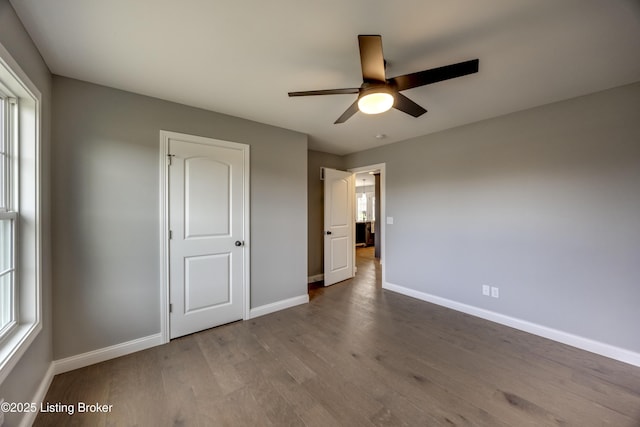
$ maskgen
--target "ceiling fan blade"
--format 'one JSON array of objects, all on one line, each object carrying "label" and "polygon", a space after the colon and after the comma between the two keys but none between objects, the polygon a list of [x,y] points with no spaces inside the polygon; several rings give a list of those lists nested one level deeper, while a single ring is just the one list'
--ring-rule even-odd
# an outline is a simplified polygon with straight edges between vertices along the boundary
[{"label": "ceiling fan blade", "polygon": [[345,94],[359,94],[359,88],[345,88],[343,89],[338,89],[316,90],[309,91],[289,92],[288,95],[289,97],[302,96],[326,95]]},{"label": "ceiling fan blade", "polygon": [[356,100],[334,123],[335,124],[343,123],[355,114],[358,110],[358,100]]},{"label": "ceiling fan blade", "polygon": [[358,37],[363,81],[368,82],[374,81],[377,82],[385,82],[385,68],[382,47],[381,35],[359,35]]},{"label": "ceiling fan blade", "polygon": [[438,82],[459,77],[478,72],[479,64],[479,59],[475,59],[441,67],[418,72],[396,77],[389,79],[390,83],[395,85],[399,91],[405,90]]},{"label": "ceiling fan blade", "polygon": [[395,101],[393,107],[410,115],[417,118],[428,111],[407,97],[399,93],[395,93]]}]

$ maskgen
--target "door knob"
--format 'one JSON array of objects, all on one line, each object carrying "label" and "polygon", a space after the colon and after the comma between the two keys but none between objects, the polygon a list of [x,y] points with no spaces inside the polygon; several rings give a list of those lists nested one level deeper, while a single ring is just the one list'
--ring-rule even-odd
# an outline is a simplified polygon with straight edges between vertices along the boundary
[{"label": "door knob", "polygon": [[235,241],[235,246],[240,247],[238,246],[243,246],[243,242],[241,241]]},{"label": "door knob", "polygon": [[328,235],[331,235],[333,233],[330,231],[326,231],[327,236]]}]

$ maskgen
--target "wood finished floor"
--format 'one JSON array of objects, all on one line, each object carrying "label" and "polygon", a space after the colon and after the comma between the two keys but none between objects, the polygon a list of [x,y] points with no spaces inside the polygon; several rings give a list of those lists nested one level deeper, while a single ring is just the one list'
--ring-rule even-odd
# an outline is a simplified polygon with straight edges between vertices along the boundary
[{"label": "wood finished floor", "polygon": [[165,345],[56,376],[44,402],[55,403],[97,402],[114,405],[111,414],[39,414],[35,426],[323,426],[556,426],[640,426],[640,369],[490,322],[381,289],[379,264],[373,260],[371,247],[358,250],[358,277],[331,287],[310,289],[310,303],[249,321],[239,322],[178,339]]}]

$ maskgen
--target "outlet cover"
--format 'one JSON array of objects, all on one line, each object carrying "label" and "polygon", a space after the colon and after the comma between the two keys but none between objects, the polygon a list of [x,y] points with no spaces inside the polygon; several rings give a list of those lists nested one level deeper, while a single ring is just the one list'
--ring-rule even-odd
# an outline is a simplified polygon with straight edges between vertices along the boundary
[{"label": "outlet cover", "polygon": [[491,287],[491,296],[494,298],[499,298],[499,288],[497,287]]},{"label": "outlet cover", "polygon": [[482,285],[482,295],[486,296],[490,296],[490,286],[488,285]]}]

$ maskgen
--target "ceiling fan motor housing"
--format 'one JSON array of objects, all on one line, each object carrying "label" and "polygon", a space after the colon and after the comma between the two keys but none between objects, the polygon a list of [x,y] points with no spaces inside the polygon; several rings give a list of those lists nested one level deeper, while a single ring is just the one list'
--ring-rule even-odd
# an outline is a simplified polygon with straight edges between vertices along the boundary
[{"label": "ceiling fan motor housing", "polygon": [[358,106],[359,110],[367,114],[378,114],[388,110],[395,104],[395,95],[397,92],[387,82],[364,82],[359,90],[358,101]]}]

